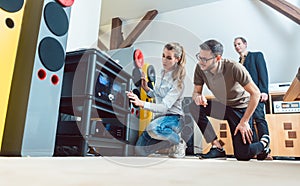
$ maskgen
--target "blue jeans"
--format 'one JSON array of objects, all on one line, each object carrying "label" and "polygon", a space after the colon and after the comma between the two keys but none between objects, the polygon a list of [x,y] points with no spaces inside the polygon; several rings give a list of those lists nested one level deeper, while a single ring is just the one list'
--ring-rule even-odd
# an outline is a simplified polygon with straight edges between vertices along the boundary
[{"label": "blue jeans", "polygon": [[[235,156],[237,160],[241,160],[245,161],[250,160],[253,156],[258,154],[262,152],[264,148],[262,142],[257,142],[249,144],[248,142],[245,144],[243,143],[241,133],[239,132],[234,136],[234,132],[237,125],[238,125],[246,110],[246,108],[238,108],[240,109],[230,107],[223,104],[219,102],[209,100],[206,107],[196,105],[193,101],[189,106],[190,111],[195,121],[199,127],[207,143],[210,143],[218,138],[210,122],[207,117],[208,116],[218,119],[227,120],[229,125],[232,138],[234,152],[234,156]],[[249,122],[250,127],[252,128],[252,118]]]},{"label": "blue jeans", "polygon": [[180,138],[179,134],[181,131],[183,127],[183,122],[180,116],[178,115],[169,115],[167,116],[163,116],[156,118],[150,122],[146,129],[141,135],[138,139],[136,144],[135,151],[136,155],[143,156],[147,156],[151,154],[156,152],[158,150],[168,148],[176,144],[179,144]]}]

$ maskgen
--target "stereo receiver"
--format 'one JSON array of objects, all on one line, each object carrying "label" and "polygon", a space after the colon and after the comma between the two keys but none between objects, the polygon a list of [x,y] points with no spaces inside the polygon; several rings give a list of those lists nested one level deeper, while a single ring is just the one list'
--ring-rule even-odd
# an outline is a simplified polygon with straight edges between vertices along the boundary
[{"label": "stereo receiver", "polygon": [[300,113],[300,101],[288,101],[290,102],[284,101],[273,101],[273,107],[274,113]]}]

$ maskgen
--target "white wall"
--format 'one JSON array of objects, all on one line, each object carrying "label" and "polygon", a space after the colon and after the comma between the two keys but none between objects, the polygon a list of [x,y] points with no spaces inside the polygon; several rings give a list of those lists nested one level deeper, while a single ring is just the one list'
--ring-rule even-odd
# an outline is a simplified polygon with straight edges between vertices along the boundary
[{"label": "white wall", "polygon": [[67,51],[72,51],[81,48],[96,48],[97,44],[99,29],[100,20],[101,4],[102,0],[75,0],[71,10],[70,21],[69,33],[68,34]]},{"label": "white wall", "polygon": [[[238,60],[238,55],[235,51],[233,45],[233,39],[237,36],[244,36],[248,41],[248,49],[254,51],[258,50],[263,52],[266,60],[269,73],[270,83],[289,82],[293,80],[300,65],[300,61],[298,57],[300,49],[300,26],[288,18],[258,0],[221,0],[221,1],[190,8],[164,13],[159,13],[155,20],[147,28],[137,40],[134,45],[142,50],[145,56],[146,62],[153,64],[158,71],[161,67],[161,55],[163,46],[166,42],[173,41],[179,42],[185,47],[188,57],[188,62],[187,66],[188,72],[188,76],[186,81],[187,87],[185,93],[186,97],[191,95],[193,73],[196,62],[194,55],[198,52],[200,43],[208,39],[214,38],[222,42],[225,48],[223,57]],[[124,38],[129,33],[139,20],[127,21],[123,26]],[[105,43],[105,38],[109,42],[109,34],[104,32],[101,38]],[[300,0],[288,0],[299,7],[300,5]]]}]

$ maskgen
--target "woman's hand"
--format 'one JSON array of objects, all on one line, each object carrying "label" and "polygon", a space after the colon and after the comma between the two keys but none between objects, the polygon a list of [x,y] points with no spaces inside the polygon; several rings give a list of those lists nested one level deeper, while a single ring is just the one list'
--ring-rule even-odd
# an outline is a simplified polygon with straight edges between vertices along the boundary
[{"label": "woman's hand", "polygon": [[146,102],[140,100],[136,94],[135,95],[132,91],[128,91],[130,92],[127,92],[127,97],[129,98],[130,102],[137,106],[144,108],[142,107],[144,107],[144,103]]},{"label": "woman's hand", "polygon": [[146,74],[142,73],[141,80],[141,85],[143,89],[147,92],[151,89],[148,87],[148,83],[145,77],[145,75]]}]

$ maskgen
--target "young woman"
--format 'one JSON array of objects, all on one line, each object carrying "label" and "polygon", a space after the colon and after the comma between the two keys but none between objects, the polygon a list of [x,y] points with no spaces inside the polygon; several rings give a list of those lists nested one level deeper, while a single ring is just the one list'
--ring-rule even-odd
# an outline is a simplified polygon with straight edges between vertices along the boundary
[{"label": "young woman", "polygon": [[155,97],[155,103],[146,102],[139,99],[137,95],[130,91],[127,95],[133,104],[154,113],[155,117],[149,124],[146,129],[141,135],[138,140],[135,149],[136,155],[143,156],[147,156],[154,153],[158,150],[171,147],[169,155],[170,157],[179,158],[185,157],[185,152],[186,144],[181,138],[179,134],[183,126],[182,120],[184,113],[182,109],[182,105],[184,85],[184,79],[186,74],[185,65],[186,63],[185,52],[182,46],[177,43],[169,43],[164,46],[162,57],[162,64],[163,68],[159,77],[156,77],[155,85],[153,89],[148,87],[146,79],[143,76],[141,85],[149,97]]}]

